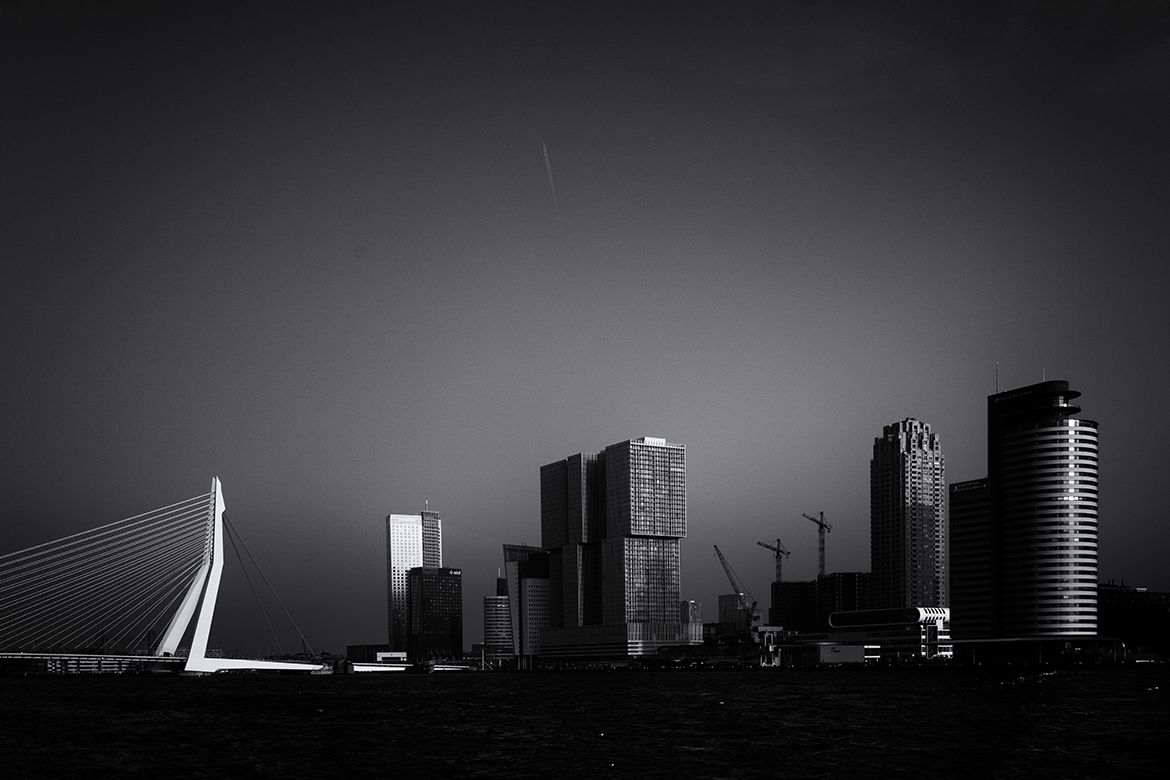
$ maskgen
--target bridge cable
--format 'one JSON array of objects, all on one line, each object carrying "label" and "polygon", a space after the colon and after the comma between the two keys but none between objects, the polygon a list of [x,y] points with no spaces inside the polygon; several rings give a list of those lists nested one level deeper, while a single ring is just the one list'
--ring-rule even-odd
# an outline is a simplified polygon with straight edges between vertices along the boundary
[{"label": "bridge cable", "polygon": [[301,639],[304,649],[311,654],[311,647],[293,618],[250,551],[245,542],[228,519],[226,513],[221,516],[226,528],[237,538],[260,575],[262,577],[284,612],[296,630]]},{"label": "bridge cable", "polygon": [[203,495],[86,531],[0,556],[0,647],[64,646],[73,642],[96,643],[104,647],[136,647],[164,624],[175,604],[182,599],[208,554],[207,522],[192,524],[193,519],[207,518],[208,502],[214,495]]},{"label": "bridge cable", "polygon": [[[248,572],[246,564],[241,555],[235,541],[235,533],[230,531],[227,535],[229,541],[239,561],[247,581],[257,603],[265,619],[273,638],[277,645],[279,654],[284,655],[283,649],[279,639],[274,629],[271,621]],[[225,528],[231,530],[229,525],[226,521],[225,517]]]}]

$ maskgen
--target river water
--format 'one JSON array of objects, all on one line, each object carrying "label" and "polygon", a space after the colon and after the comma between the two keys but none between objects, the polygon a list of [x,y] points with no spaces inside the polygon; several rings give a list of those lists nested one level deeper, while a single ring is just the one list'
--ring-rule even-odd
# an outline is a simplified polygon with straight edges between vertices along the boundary
[{"label": "river water", "polygon": [[307,677],[217,676],[208,678],[80,677],[0,678],[0,777],[243,777],[286,778],[351,777],[645,778],[1030,777],[1170,777],[1170,700],[1165,667],[1051,670],[806,670],[659,672],[393,674]]}]

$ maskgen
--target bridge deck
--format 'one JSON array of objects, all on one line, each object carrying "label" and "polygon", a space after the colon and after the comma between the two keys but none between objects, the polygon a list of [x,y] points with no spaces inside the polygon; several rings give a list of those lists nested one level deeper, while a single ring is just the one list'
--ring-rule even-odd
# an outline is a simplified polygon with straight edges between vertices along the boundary
[{"label": "bridge deck", "polygon": [[[186,670],[188,658],[179,656],[127,655],[114,655],[70,653],[21,653],[0,653],[0,660],[25,661],[42,661],[47,664],[46,671],[53,673],[115,673],[131,671],[137,668],[181,672]],[[271,671],[322,672],[329,668],[325,664],[224,658],[205,659],[203,665],[214,667],[196,670],[203,673],[211,673],[221,671]]]}]

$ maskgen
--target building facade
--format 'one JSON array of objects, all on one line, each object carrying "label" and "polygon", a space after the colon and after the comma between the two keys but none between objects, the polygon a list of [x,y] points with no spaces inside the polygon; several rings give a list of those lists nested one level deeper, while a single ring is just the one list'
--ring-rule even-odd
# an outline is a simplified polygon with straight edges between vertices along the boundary
[{"label": "building facade", "polygon": [[521,668],[530,668],[541,653],[541,632],[552,624],[553,601],[550,577],[550,554],[540,548],[526,545],[504,545],[505,578],[508,597],[512,654]]},{"label": "building facade", "polygon": [[869,609],[869,586],[872,575],[868,572],[833,572],[817,579],[817,631],[827,631],[830,627],[830,616],[837,612],[856,611]]},{"label": "building facade", "polygon": [[749,630],[749,614],[741,607],[739,596],[735,594],[720,594],[718,598],[718,622],[721,627],[721,633],[728,634]]},{"label": "building facade", "polygon": [[417,515],[391,514],[386,516],[388,633],[390,652],[403,655],[408,652],[408,640],[407,617],[409,607],[408,592],[408,572],[416,567],[442,568],[442,547],[441,524],[439,513],[425,509]]},{"label": "building facade", "polygon": [[950,556],[949,566],[952,619],[952,633],[957,638],[987,638],[991,636],[991,596],[993,579],[990,508],[986,478],[951,484],[949,488]]},{"label": "building facade", "polygon": [[[958,570],[952,584],[954,607],[953,635],[956,639],[1085,637],[1097,634],[1098,423],[1078,418],[1080,393],[1070,389],[1067,381],[1048,381],[989,396],[988,401],[988,473],[985,489],[965,482],[951,488],[952,503],[957,499],[965,538],[955,552]],[[960,614],[960,604],[971,613]]]},{"label": "building facade", "polygon": [[497,577],[496,596],[484,596],[484,622],[483,657],[485,661],[496,662],[513,658],[513,638],[511,620],[510,599],[508,595],[507,581],[505,577]]},{"label": "building facade", "polygon": [[791,631],[804,633],[818,631],[819,626],[818,615],[818,580],[808,581],[787,581],[771,583],[771,607],[769,615],[769,624]]},{"label": "building facade", "polygon": [[882,436],[875,439],[870,467],[871,519],[871,556],[870,605],[877,610],[926,606],[943,608],[948,602],[946,498],[944,460],[938,435],[931,432],[929,424],[908,418],[884,427]]},{"label": "building facade", "polygon": [[701,603],[694,600],[685,600],[680,602],[679,607],[679,619],[681,623],[688,624],[702,624],[703,620],[703,612]]},{"label": "building facade", "polygon": [[895,663],[901,663],[936,659],[951,659],[953,655],[950,632],[950,609],[942,607],[918,607],[836,612],[831,616],[828,640],[844,644],[861,644],[867,647],[867,660]]},{"label": "building facade", "polygon": [[686,536],[686,447],[655,438],[646,437],[613,444],[600,453],[575,455],[541,467],[541,510],[542,548],[548,553],[552,604],[551,627],[542,634],[542,656],[567,660],[621,661],[656,651],[661,645],[701,643],[701,624],[684,624],[679,621],[681,553],[681,539]]},{"label": "building facade", "polygon": [[1098,583],[1098,632],[1102,635],[1119,639],[1124,642],[1127,655],[1142,654],[1148,659],[1155,653],[1163,660],[1170,656],[1170,593],[1149,590],[1145,588],[1117,584],[1111,581]]},{"label": "building facade", "polygon": [[460,660],[464,654],[462,630],[462,574],[460,569],[437,567],[415,567],[408,572],[408,610],[407,619],[408,641],[408,659],[416,663],[425,663],[437,660]]}]

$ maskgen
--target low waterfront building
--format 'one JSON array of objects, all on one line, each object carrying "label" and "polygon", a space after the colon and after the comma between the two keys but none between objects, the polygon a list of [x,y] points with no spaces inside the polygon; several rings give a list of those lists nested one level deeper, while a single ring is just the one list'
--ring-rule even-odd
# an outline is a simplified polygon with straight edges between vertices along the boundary
[{"label": "low waterfront building", "polygon": [[1125,585],[1123,580],[1119,585],[1110,580],[1098,584],[1097,596],[1098,610],[1098,631],[1101,636],[1116,638],[1124,642],[1127,657],[1139,654],[1144,658],[1158,656],[1164,659],[1170,655],[1170,593]]},{"label": "low waterfront building", "polygon": [[881,662],[898,663],[912,661],[948,660],[954,656],[949,631],[950,613],[949,607],[916,607],[838,612],[831,615],[828,639],[833,643],[866,646],[877,649],[873,653]]}]

